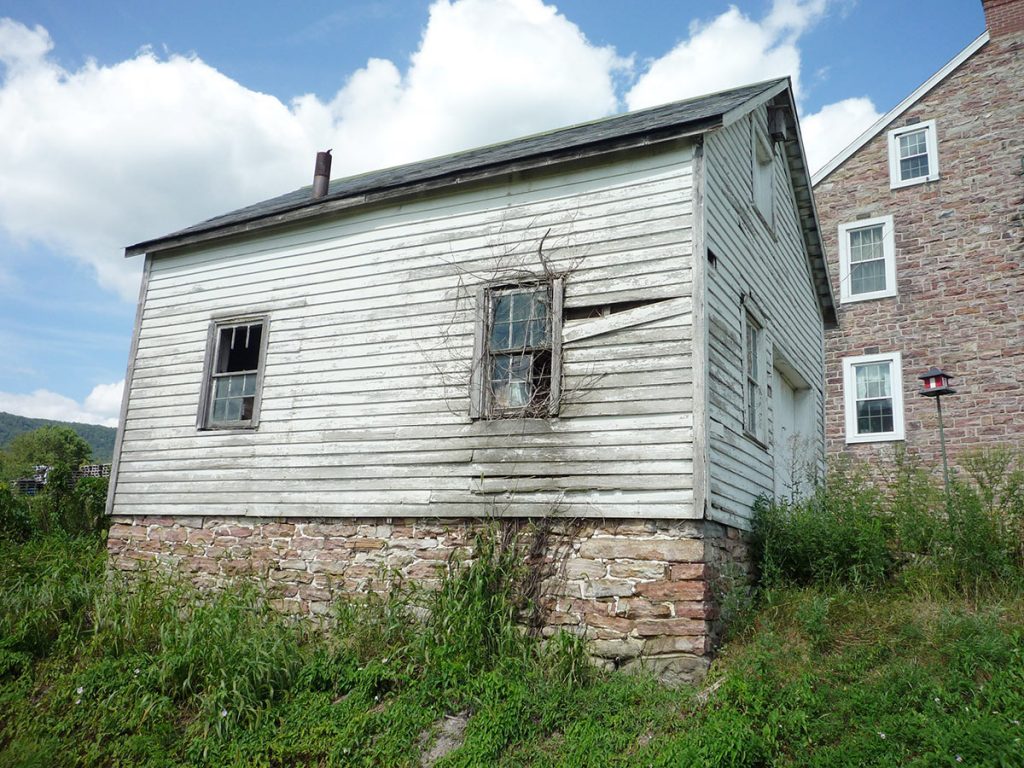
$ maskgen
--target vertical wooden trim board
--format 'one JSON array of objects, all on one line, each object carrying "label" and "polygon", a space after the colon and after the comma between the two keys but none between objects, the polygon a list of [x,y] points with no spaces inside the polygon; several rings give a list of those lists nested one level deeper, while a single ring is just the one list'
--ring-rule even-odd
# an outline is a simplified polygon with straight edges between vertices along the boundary
[{"label": "vertical wooden trim board", "polygon": [[692,305],[693,327],[692,361],[693,373],[693,478],[694,512],[702,518],[706,518],[709,510],[708,497],[708,449],[707,366],[707,355],[706,288],[705,273],[707,261],[705,237],[705,184],[704,143],[701,137],[695,146],[692,169],[692,202],[693,208],[692,231]]},{"label": "vertical wooden trim board", "polygon": [[552,280],[551,363],[549,402],[548,412],[550,416],[557,416],[559,412],[561,397],[562,340],[564,281],[563,277],[558,277]]},{"label": "vertical wooden trim board", "polygon": [[136,314],[129,352],[120,408],[119,419],[112,459],[111,471],[105,508],[105,512],[108,516],[112,514],[114,497],[116,490],[120,460],[130,394],[140,336],[142,319],[152,265],[153,256],[146,254],[140,285]]},{"label": "vertical wooden trim board", "polygon": [[482,418],[486,406],[485,402],[484,383],[485,372],[483,370],[486,350],[486,327],[488,320],[489,309],[487,305],[487,295],[486,286],[482,284],[476,287],[474,294],[475,303],[473,308],[474,316],[474,343],[470,374],[470,417],[474,419]]}]

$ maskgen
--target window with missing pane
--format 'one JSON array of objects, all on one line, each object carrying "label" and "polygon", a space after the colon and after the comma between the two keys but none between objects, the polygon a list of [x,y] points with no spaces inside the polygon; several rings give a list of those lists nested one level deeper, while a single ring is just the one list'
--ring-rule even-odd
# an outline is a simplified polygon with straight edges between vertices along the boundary
[{"label": "window with missing pane", "polygon": [[552,347],[551,290],[549,284],[519,288],[497,289],[491,291],[488,342],[487,391],[489,411],[492,415],[538,412],[546,410],[551,387],[552,363]]},{"label": "window with missing pane", "polygon": [[200,428],[253,428],[257,425],[267,325],[267,318],[252,318],[243,320],[217,321],[212,324],[209,342],[210,346],[200,424]]}]

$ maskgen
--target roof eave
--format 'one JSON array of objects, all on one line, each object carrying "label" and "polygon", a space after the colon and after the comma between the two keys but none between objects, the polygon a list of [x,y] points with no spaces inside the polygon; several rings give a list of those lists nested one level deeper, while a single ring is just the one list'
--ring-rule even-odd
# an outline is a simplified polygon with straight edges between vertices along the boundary
[{"label": "roof eave", "polygon": [[431,178],[389,187],[383,187],[361,194],[345,197],[326,197],[319,201],[306,200],[268,214],[256,215],[249,219],[228,225],[215,225],[206,230],[193,231],[181,236],[164,236],[125,247],[125,257],[156,253],[176,248],[204,243],[304,221],[327,214],[441,188],[476,182],[510,173],[526,171],[648,145],[673,141],[703,134],[723,125],[722,115],[698,121],[642,132],[599,142],[578,145],[558,152],[548,152],[497,164],[465,168]]},{"label": "roof eave", "polygon": [[880,118],[842,150],[812,176],[811,180],[812,186],[816,186],[902,114],[912,107],[989,41],[989,34],[986,30],[894,108]]},{"label": "roof eave", "polygon": [[793,185],[793,193],[804,241],[805,252],[810,267],[812,282],[818,301],[824,327],[829,330],[838,328],[838,315],[826,258],[807,160],[799,124],[795,117],[797,113],[792,90],[788,89],[783,95],[791,117],[787,125],[795,132],[795,138],[784,143],[786,157]]}]

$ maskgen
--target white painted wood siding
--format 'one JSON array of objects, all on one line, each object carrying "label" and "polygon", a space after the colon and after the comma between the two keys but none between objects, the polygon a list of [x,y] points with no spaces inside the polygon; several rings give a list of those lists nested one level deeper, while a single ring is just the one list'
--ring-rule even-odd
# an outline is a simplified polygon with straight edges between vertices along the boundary
[{"label": "white painted wood siding", "polygon": [[[691,145],[674,145],[576,166],[374,208],[262,236],[155,257],[152,261],[125,421],[112,514],[306,516],[548,514],[554,509],[582,516],[692,517]],[[468,415],[477,284],[517,272],[542,272],[537,245],[548,230],[544,251],[550,269],[565,273],[565,312],[586,306],[659,299],[669,308],[644,322],[593,334],[584,320],[566,319],[563,352],[563,402],[558,419],[471,421]],[[268,314],[270,322],[259,429],[255,431],[196,431],[208,322],[232,314]]]},{"label": "white painted wood siding", "polygon": [[[752,115],[706,137],[706,244],[718,259],[715,265],[706,264],[708,347],[707,398],[709,483],[708,518],[749,529],[751,508],[758,495],[774,493],[772,383],[773,353],[786,360],[810,386],[808,394],[814,427],[810,454],[823,456],[823,326],[802,237],[787,166],[781,151],[775,150],[775,210],[771,228],[755,211],[752,200],[752,147],[750,118],[766,123],[765,108],[759,108]],[[762,381],[766,382],[764,412],[768,420],[764,446],[747,436],[744,429],[744,376],[743,361],[744,295],[751,296],[765,323]]]}]

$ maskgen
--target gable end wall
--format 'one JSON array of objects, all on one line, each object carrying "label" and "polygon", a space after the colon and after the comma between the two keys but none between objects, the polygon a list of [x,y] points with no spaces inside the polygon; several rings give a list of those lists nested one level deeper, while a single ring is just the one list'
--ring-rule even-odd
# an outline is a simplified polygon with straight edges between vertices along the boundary
[{"label": "gable end wall", "polygon": [[[826,335],[828,375],[827,428],[828,453],[874,460],[892,457],[901,443],[881,442],[847,445],[845,437],[842,365],[843,357],[899,351],[902,357],[906,447],[928,467],[940,466],[935,403],[918,395],[917,375],[934,365],[954,374],[958,395],[943,398],[942,407],[950,457],[954,464],[963,453],[1001,444],[1024,446],[1024,284],[1024,184],[1022,174],[1024,152],[1024,34],[994,38],[814,188],[835,294],[840,295],[837,231],[840,224],[866,218],[893,215],[897,290],[896,297],[841,304],[839,329]],[[890,190],[886,132],[892,128],[924,120],[936,120],[940,180]]]},{"label": "gable end wall", "polygon": [[[774,349],[810,384],[806,395],[811,427],[805,437],[809,465],[796,474],[814,474],[820,470],[822,439],[823,324],[805,250],[784,152],[775,148],[775,216],[772,231],[753,208],[751,185],[751,124],[743,118],[727,128],[709,134],[706,140],[706,244],[717,258],[715,265],[705,264],[707,291],[708,359],[706,389],[709,426],[709,518],[735,527],[750,528],[750,509],[758,496],[775,492],[774,441],[774,416],[771,392]],[[764,445],[750,439],[744,432],[743,326],[746,295],[765,321],[762,375],[766,383],[763,413],[767,420]],[[766,109],[755,110],[751,118],[765,126]]]}]

